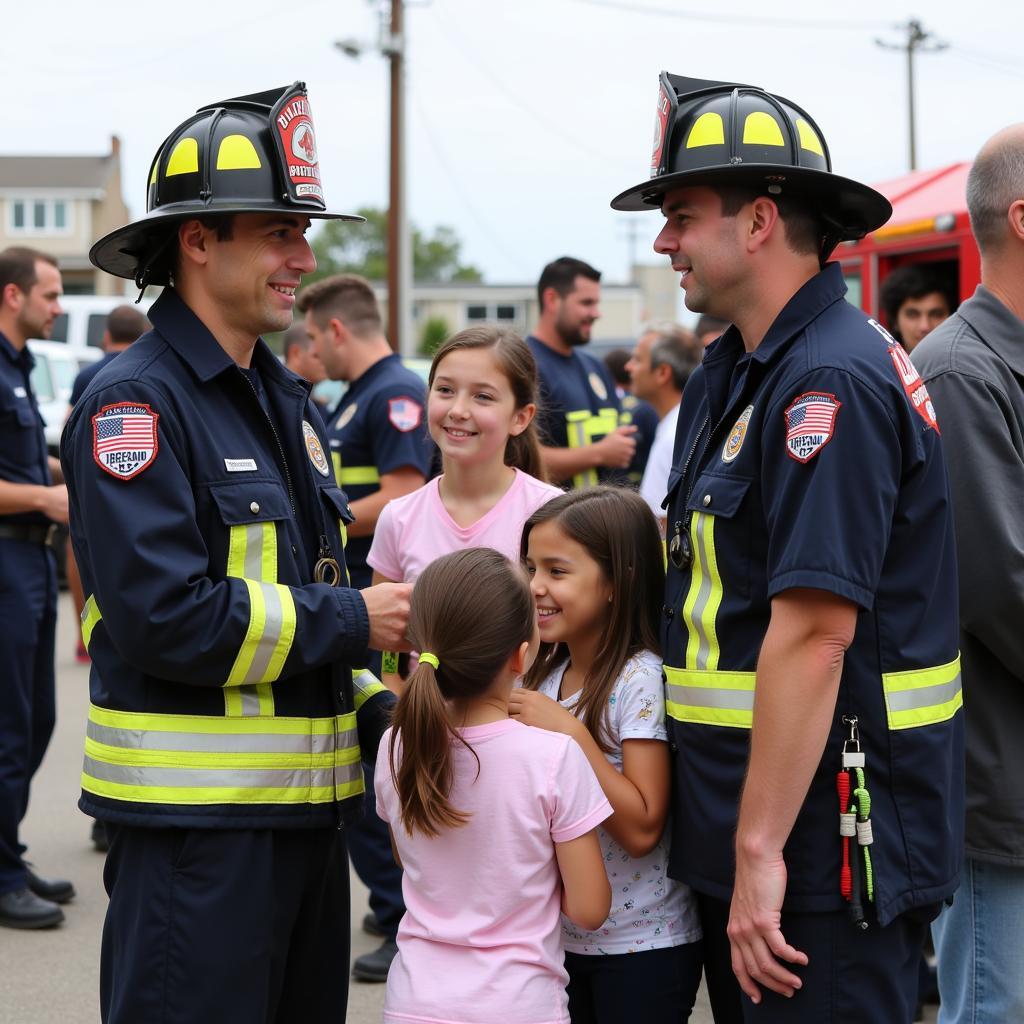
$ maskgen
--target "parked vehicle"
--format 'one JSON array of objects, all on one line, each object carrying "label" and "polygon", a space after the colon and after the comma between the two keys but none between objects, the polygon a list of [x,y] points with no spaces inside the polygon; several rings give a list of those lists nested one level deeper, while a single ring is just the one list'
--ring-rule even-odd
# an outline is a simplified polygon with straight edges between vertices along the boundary
[{"label": "parked vehicle", "polygon": [[[132,298],[125,296],[65,295],[60,299],[64,311],[54,322],[49,341],[61,343],[77,350],[92,348],[97,350],[101,348],[107,315],[114,307],[134,302]],[[155,300],[154,289],[149,289],[146,296],[139,304],[140,311],[146,312]]]},{"label": "parked vehicle", "polygon": [[87,365],[102,358],[103,352],[98,348],[73,348],[63,342],[29,339],[28,346],[35,360],[31,381],[45,425],[45,434],[47,446],[51,454],[57,455],[60,437],[67,414],[73,383],[79,371]]}]

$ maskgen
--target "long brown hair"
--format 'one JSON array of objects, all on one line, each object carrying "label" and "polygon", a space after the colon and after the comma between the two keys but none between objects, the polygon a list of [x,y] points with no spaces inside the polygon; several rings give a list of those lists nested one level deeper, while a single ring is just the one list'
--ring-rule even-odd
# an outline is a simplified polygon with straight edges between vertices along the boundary
[{"label": "long brown hair", "polygon": [[[402,824],[410,834],[417,828],[429,836],[437,836],[443,828],[464,826],[469,817],[451,805],[449,798],[453,782],[452,741],[469,746],[450,724],[446,702],[470,699],[485,693],[519,645],[532,638],[536,615],[527,577],[520,567],[490,548],[471,548],[444,556],[431,563],[416,580],[411,601],[409,635],[415,649],[434,654],[440,663],[436,670],[421,659],[395,709],[389,755],[391,773],[399,797]],[[397,739],[401,737],[401,761],[397,757]]]},{"label": "long brown hair", "polygon": [[[516,410],[530,404],[538,405],[538,377],[535,359],[528,345],[517,333],[504,328],[481,325],[468,328],[454,335],[440,346],[433,358],[428,378],[428,387],[432,388],[437,368],[446,356],[457,350],[490,349],[500,369],[509,382]],[[505,464],[546,481],[535,417],[522,433],[508,438],[504,458]]]},{"label": "long brown hair", "polygon": [[[662,545],[658,525],[647,503],[635,492],[621,487],[599,486],[565,493],[542,506],[525,522],[521,543],[521,558],[526,559],[531,531],[542,523],[555,522],[566,535],[581,545],[600,567],[612,590],[609,621],[602,631],[603,638],[574,709],[605,753],[611,750],[607,729],[608,699],[629,658],[646,649],[660,655],[659,624],[665,581]],[[549,674],[568,660],[569,649],[562,643],[542,643],[536,661],[524,678],[523,687],[535,690]]]}]

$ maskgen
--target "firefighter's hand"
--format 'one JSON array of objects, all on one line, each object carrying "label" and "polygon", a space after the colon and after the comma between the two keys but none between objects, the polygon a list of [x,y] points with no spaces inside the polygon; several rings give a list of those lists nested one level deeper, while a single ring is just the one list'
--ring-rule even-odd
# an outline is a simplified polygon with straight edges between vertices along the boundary
[{"label": "firefighter's hand", "polygon": [[381,583],[361,591],[369,618],[369,647],[374,650],[397,651],[410,651],[410,646],[406,635],[408,624],[412,583]]},{"label": "firefighter's hand", "polygon": [[610,468],[625,468],[629,466],[635,454],[637,445],[634,435],[638,429],[634,426],[622,426],[595,443],[600,466]]},{"label": "firefighter's hand", "polygon": [[732,968],[743,991],[756,1004],[761,1001],[760,985],[789,998],[802,986],[800,978],[785,967],[782,961],[805,966],[808,962],[807,956],[787,943],[781,931],[781,910],[787,882],[787,872],[781,853],[761,856],[741,852],[738,844],[736,875],[727,933],[730,941]]},{"label": "firefighter's hand", "polygon": [[69,501],[67,488],[63,483],[51,486],[40,487],[38,506],[40,511],[54,523],[67,524],[69,520]]}]

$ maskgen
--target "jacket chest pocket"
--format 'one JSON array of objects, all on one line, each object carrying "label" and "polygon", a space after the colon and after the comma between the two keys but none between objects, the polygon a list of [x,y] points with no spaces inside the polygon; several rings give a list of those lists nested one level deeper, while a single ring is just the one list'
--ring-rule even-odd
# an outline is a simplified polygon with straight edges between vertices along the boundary
[{"label": "jacket chest pocket", "polygon": [[279,568],[279,543],[285,543],[285,532],[277,529],[278,524],[291,518],[291,509],[285,488],[277,481],[245,480],[210,484],[209,490],[216,514],[227,531],[227,552],[223,570],[226,575],[270,583],[278,582]]},{"label": "jacket chest pocket", "polygon": [[751,507],[747,499],[752,483],[750,479],[734,476],[717,476],[706,473],[696,481],[687,503],[689,518],[689,538],[693,555],[690,588],[683,607],[691,606],[711,627],[727,589],[749,597],[751,573]]},{"label": "jacket chest pocket", "polygon": [[2,432],[5,457],[18,465],[29,466],[39,463],[41,456],[41,445],[40,436],[44,426],[42,418],[32,406],[27,398],[19,398],[9,392],[5,395],[0,395],[0,432]]}]

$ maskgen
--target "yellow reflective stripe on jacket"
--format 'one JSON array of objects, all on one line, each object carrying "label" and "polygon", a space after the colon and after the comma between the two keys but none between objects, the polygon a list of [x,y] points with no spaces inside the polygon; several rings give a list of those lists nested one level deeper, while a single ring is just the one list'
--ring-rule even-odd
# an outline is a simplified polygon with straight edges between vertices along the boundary
[{"label": "yellow reflective stripe on jacket", "polygon": [[[570,411],[565,414],[567,429],[568,445],[570,449],[580,448],[595,443],[595,439],[602,437],[614,432],[619,425],[618,412],[613,408],[602,408],[596,415],[587,410]],[[573,475],[574,486],[580,487],[598,484],[598,470],[589,469]]]},{"label": "yellow reflective stripe on jacket", "polygon": [[355,466],[357,467],[340,467],[339,484],[345,486],[371,485],[380,483],[380,476],[376,467],[369,466],[365,467]]},{"label": "yellow reflective stripe on jacket", "polygon": [[373,696],[387,689],[377,678],[374,674],[367,669],[354,669],[353,674],[354,700],[355,709],[357,713],[365,703]]},{"label": "yellow reflective stripe on jacket", "polygon": [[669,716],[680,722],[750,729],[752,725],[756,674],[752,672],[724,671],[701,671],[675,668],[665,665],[666,687],[666,709]]},{"label": "yellow reflective stripe on jacket", "polygon": [[718,666],[720,653],[717,635],[716,619],[723,597],[723,587],[716,556],[714,541],[715,517],[699,512],[694,514],[690,526],[693,559],[690,584],[683,607],[683,618],[687,634],[685,668],[713,672]]},{"label": "yellow reflective stripe on jacket", "polygon": [[355,712],[329,718],[239,718],[179,715],[155,715],[111,710],[90,706],[82,784],[86,791],[115,799],[172,804],[249,803],[320,803],[349,798],[363,790]]},{"label": "yellow reflective stripe on jacket", "polygon": [[95,595],[89,595],[85,602],[81,615],[81,634],[84,647],[88,650],[93,631],[102,618],[102,614],[95,599]]},{"label": "yellow reflective stripe on jacket", "polygon": [[936,667],[882,674],[889,729],[899,730],[944,722],[953,717],[963,704],[959,655],[954,661]]}]

